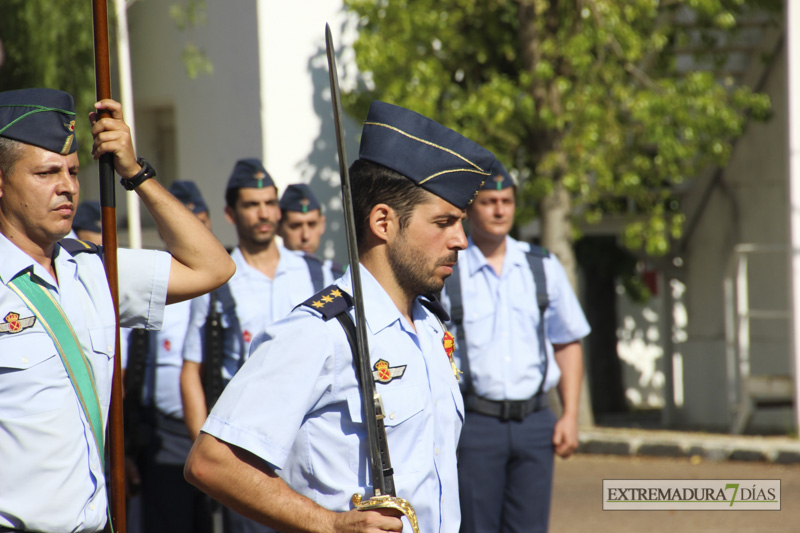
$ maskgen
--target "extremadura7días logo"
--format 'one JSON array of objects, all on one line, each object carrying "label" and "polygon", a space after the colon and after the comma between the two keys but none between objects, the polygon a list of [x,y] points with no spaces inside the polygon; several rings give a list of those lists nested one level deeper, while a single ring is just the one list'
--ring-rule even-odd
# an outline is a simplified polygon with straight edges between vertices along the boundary
[{"label": "extremadura7d\u00edas logo", "polygon": [[705,480],[655,480],[636,479],[632,480],[603,480],[603,510],[780,510],[780,480],[735,480],[727,479]]}]

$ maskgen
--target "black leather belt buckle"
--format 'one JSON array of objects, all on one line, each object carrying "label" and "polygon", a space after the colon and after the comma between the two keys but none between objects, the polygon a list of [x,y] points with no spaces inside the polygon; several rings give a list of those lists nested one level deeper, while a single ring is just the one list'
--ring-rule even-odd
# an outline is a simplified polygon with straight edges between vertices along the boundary
[{"label": "black leather belt buckle", "polygon": [[504,421],[513,420],[520,421],[524,420],[526,413],[524,407],[525,407],[524,402],[512,401],[501,401],[501,420]]}]

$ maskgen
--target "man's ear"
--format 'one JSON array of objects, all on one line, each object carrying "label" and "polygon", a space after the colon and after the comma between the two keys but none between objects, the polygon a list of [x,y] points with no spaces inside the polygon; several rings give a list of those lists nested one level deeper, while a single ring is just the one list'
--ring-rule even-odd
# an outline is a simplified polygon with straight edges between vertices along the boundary
[{"label": "man's ear", "polygon": [[369,216],[369,227],[371,236],[384,243],[390,240],[396,232],[397,226],[397,220],[394,210],[386,204],[381,203],[374,206],[371,210]]},{"label": "man's ear", "polygon": [[234,211],[230,206],[226,205],[224,209],[224,212],[226,220],[231,224],[235,225],[236,223],[235,213]]}]

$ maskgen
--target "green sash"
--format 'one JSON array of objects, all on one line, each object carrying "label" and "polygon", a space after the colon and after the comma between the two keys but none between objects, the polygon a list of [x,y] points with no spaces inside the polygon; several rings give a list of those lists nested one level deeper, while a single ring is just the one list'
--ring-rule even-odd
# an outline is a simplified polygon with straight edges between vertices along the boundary
[{"label": "green sash", "polygon": [[100,458],[100,464],[104,465],[104,426],[102,422],[101,412],[91,368],[84,354],[77,337],[63,309],[46,288],[34,282],[31,278],[31,271],[27,270],[14,278],[8,285],[23,301],[44,327],[57,349],[69,376],[74,389],[92,429]]}]

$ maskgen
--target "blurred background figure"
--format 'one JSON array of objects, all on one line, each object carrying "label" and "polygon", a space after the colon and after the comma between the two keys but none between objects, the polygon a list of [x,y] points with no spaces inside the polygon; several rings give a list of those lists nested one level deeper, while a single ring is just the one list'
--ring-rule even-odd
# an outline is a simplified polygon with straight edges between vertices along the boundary
[{"label": "blurred background figure", "polygon": [[[129,481],[134,493],[140,496],[136,505],[132,505],[129,519],[132,524],[141,524],[140,531],[151,533],[211,533],[211,500],[197,489],[186,482],[183,475],[183,466],[192,444],[184,420],[180,391],[180,376],[183,345],[189,323],[191,304],[190,300],[170,305],[165,308],[163,325],[161,331],[125,330],[127,342],[125,369],[125,420],[126,452],[129,458]],[[168,190],[200,219],[210,231],[211,225],[208,208],[197,185],[191,181],[175,181]]]},{"label": "blurred background figure", "polygon": [[[259,159],[249,158],[236,161],[227,184],[225,194],[225,217],[235,227],[239,245],[230,253],[238,269],[228,283],[208,295],[192,301],[189,328],[183,348],[183,366],[180,378],[185,420],[191,439],[196,439],[211,407],[228,382],[242,366],[249,355],[251,341],[271,323],[284,317],[296,306],[331,282],[322,276],[322,263],[312,256],[300,256],[278,244],[276,237],[281,215],[277,187]],[[224,509],[225,533],[254,533],[268,529],[228,509]]]},{"label": "blurred background figure", "polygon": [[[341,265],[331,260],[321,260],[316,254],[326,227],[326,220],[320,203],[308,185],[300,183],[289,185],[280,200],[281,218],[277,233],[282,238],[285,247],[303,256],[322,261],[322,269],[325,280],[323,286],[340,277],[344,273]],[[316,266],[309,262],[309,269],[313,270]]]},{"label": "blurred background figure", "polygon": [[75,238],[98,245],[102,245],[101,220],[101,206],[99,201],[83,201],[78,205],[72,226]]}]

